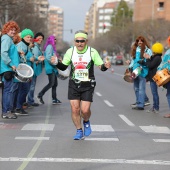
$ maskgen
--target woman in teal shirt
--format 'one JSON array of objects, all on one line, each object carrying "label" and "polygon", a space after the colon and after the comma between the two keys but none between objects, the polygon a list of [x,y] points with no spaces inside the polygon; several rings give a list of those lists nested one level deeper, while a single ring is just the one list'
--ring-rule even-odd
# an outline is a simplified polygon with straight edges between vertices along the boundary
[{"label": "woman in teal shirt", "polygon": [[13,41],[13,37],[17,34],[19,33],[20,29],[17,23],[13,21],[9,21],[4,25],[2,30],[1,47],[1,54],[0,73],[4,74],[3,75],[4,86],[3,88],[2,107],[2,118],[5,119],[16,119],[17,117],[17,115],[11,112],[10,105],[11,94],[10,91],[13,85],[13,78],[14,72],[16,69],[19,63],[19,57],[16,46],[15,45]]},{"label": "woman in teal shirt", "polygon": [[52,35],[47,38],[44,48],[45,54],[44,52],[45,57],[45,61],[44,59],[45,65],[45,69],[46,73],[48,76],[49,82],[39,93],[37,97],[39,104],[44,104],[43,97],[44,94],[51,88],[52,88],[52,104],[61,104],[61,101],[57,99],[57,94],[56,89],[57,91],[58,82],[57,78],[58,72],[54,65],[51,64],[51,57],[54,56],[59,57],[58,54],[56,50],[56,38]]}]

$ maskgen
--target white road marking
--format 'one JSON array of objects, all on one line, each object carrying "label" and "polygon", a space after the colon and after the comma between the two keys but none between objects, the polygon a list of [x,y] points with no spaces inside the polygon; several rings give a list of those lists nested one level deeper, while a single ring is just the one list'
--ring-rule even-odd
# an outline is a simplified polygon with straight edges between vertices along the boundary
[{"label": "white road marking", "polygon": [[105,132],[114,132],[114,130],[111,125],[91,125],[92,131]]},{"label": "white road marking", "polygon": [[53,124],[27,124],[20,130],[30,130],[34,131],[38,130],[43,131],[53,131],[55,125]]},{"label": "white road marking", "polygon": [[124,75],[114,72],[113,74],[123,77]]},{"label": "white road marking", "polygon": [[1,162],[50,162],[55,163],[53,162],[60,163],[93,163],[100,164],[98,163],[107,164],[125,164],[142,165],[160,165],[165,166],[170,165],[170,161],[156,160],[137,160],[119,159],[100,159],[82,158],[49,158],[30,158],[32,157],[24,158],[12,157],[6,158],[2,158],[1,156],[0,161]]},{"label": "white road marking", "polygon": [[152,139],[156,142],[160,142],[169,143],[170,141],[170,139]]},{"label": "white road marking", "polygon": [[100,97],[103,96],[98,92],[96,92],[96,95]]},{"label": "white road marking", "polygon": [[127,117],[123,115],[119,115],[122,120],[130,126],[135,126]]},{"label": "white road marking", "polygon": [[15,137],[16,140],[49,140],[49,137]]},{"label": "white road marking", "polygon": [[119,141],[119,139],[117,138],[86,138],[83,140],[92,141]]},{"label": "white road marking", "polygon": [[115,106],[111,104],[108,100],[104,100],[104,101],[109,107],[113,107]]},{"label": "white road marking", "polygon": [[170,129],[167,127],[160,127],[153,125],[149,125],[151,126],[139,126],[141,129],[147,133],[159,133],[170,134]]}]

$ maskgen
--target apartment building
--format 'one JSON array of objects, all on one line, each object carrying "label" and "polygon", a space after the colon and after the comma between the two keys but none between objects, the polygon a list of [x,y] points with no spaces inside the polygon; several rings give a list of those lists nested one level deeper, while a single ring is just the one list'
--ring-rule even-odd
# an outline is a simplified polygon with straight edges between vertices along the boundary
[{"label": "apartment building", "polygon": [[[89,34],[89,38],[94,39],[98,36],[105,32],[110,30],[111,25],[110,24],[111,15],[113,11],[115,8],[116,4],[117,4],[121,1],[119,0],[94,0],[94,1],[86,15],[85,21],[84,28],[88,33]],[[124,0],[128,3],[132,4],[135,1],[133,0]],[[105,29],[102,28],[106,27],[105,28]]]},{"label": "apartment building", "polygon": [[170,9],[169,11],[170,4],[170,0],[135,0],[134,5],[134,10],[133,21],[141,21],[149,19],[150,20],[160,19],[164,19],[170,21]]},{"label": "apartment building", "polygon": [[47,18],[48,14],[49,3],[48,0],[35,0],[35,2],[33,3],[37,4],[37,10],[35,10],[39,12],[39,17],[42,18]]},{"label": "apartment building", "polygon": [[95,37],[95,19],[96,15],[95,17],[96,14],[94,4],[92,4],[89,10],[86,14],[85,22],[85,26],[84,30],[88,32],[88,36],[90,39],[94,39]]},{"label": "apartment building", "polygon": [[40,18],[47,18],[48,14],[49,3],[48,0],[26,0],[28,1],[25,3],[29,3],[34,5],[34,8],[35,10],[38,14]]},{"label": "apartment building", "polygon": [[87,12],[85,18],[84,29],[87,33],[89,29],[89,12]]},{"label": "apartment building", "polygon": [[56,39],[63,40],[63,18],[64,14],[62,9],[58,7],[54,6],[50,6],[48,14],[48,33],[49,35],[53,35],[57,37],[58,38]]},{"label": "apartment building", "polygon": [[109,31],[111,26],[112,26],[111,23],[111,17],[114,11],[115,10],[116,10],[118,3],[119,2],[113,2],[111,3],[105,3],[103,7],[99,7],[97,12],[96,25],[96,35],[97,37],[106,32]]}]

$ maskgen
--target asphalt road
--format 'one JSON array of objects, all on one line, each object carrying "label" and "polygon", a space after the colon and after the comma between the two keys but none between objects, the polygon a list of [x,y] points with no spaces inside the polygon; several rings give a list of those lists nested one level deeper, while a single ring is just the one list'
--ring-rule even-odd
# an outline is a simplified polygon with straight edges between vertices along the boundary
[{"label": "asphalt road", "polygon": [[[71,114],[69,102],[67,98],[68,80],[59,80],[59,85],[57,91],[58,95],[58,99],[62,101],[62,105],[52,105],[51,94],[51,89],[46,93],[44,97],[45,104],[28,110],[30,116],[21,116],[14,120],[8,120],[0,119],[0,169],[9,170],[97,170],[147,170],[170,170],[170,119],[163,118],[163,115],[169,112],[168,105],[166,99],[166,91],[159,87],[160,101],[160,113],[157,114],[145,112],[152,106],[147,106],[144,111],[131,110],[130,104],[135,103],[135,97],[132,84],[124,81],[123,76],[125,70],[125,66],[113,66],[114,72],[113,74],[110,69],[106,72],[102,72],[97,68],[95,69],[97,84],[94,95],[94,101],[91,108],[92,112],[91,121],[93,133],[84,140],[74,142],[73,137],[76,131],[71,119]],[[38,79],[36,89],[36,94],[40,91],[47,82],[46,74],[42,74]],[[152,104],[152,97],[149,84],[147,84],[147,93]]]}]

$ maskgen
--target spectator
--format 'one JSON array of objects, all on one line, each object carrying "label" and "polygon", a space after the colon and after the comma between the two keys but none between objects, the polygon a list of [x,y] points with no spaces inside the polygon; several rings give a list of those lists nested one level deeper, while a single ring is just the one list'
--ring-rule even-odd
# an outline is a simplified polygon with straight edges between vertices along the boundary
[{"label": "spectator", "polygon": [[4,85],[3,89],[2,108],[2,118],[5,119],[16,119],[17,117],[17,115],[16,114],[11,112],[10,103],[11,95],[10,91],[13,85],[13,78],[14,72],[16,69],[19,63],[19,57],[16,46],[15,45],[13,41],[13,37],[19,33],[20,29],[17,23],[13,21],[9,21],[4,25],[2,29],[1,48],[1,70],[0,70],[3,75],[3,79]]},{"label": "spectator", "polygon": [[61,104],[61,102],[57,97],[57,92],[56,92],[58,84],[58,80],[57,78],[58,72],[54,65],[51,64],[51,60],[50,62],[52,56],[56,56],[56,58],[58,54],[56,48],[56,44],[57,40],[55,36],[52,35],[47,38],[44,48],[45,53],[45,69],[46,73],[48,76],[49,83],[39,92],[37,97],[39,104],[44,104],[43,96],[51,87],[52,89],[52,103],[53,105],[57,104]]},{"label": "spectator", "polygon": [[134,71],[135,69],[138,70],[139,75],[136,77],[134,77],[134,89],[136,97],[136,105],[131,107],[133,108],[131,109],[140,110],[144,110],[146,94],[146,77],[148,73],[148,67],[142,63],[141,64],[141,59],[145,61],[144,62],[147,60],[143,58],[144,53],[146,53],[150,56],[152,55],[152,51],[149,48],[149,46],[146,40],[143,36],[138,36],[136,40],[132,47],[131,52],[132,57],[132,61],[129,67]]}]

